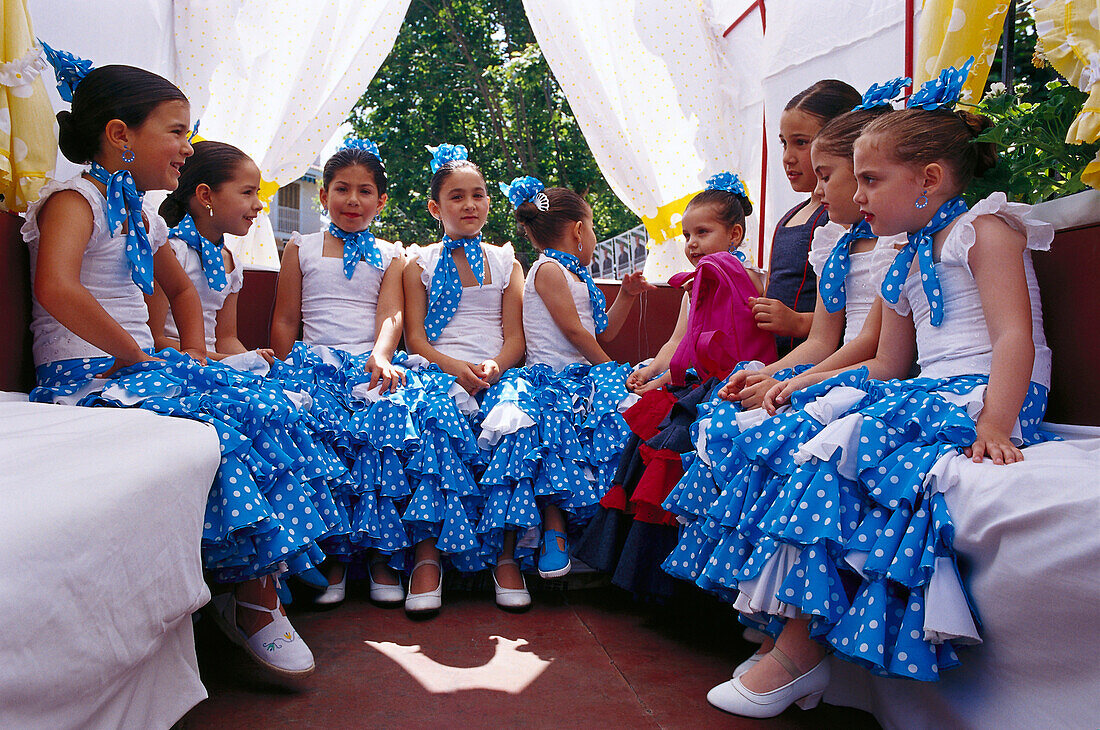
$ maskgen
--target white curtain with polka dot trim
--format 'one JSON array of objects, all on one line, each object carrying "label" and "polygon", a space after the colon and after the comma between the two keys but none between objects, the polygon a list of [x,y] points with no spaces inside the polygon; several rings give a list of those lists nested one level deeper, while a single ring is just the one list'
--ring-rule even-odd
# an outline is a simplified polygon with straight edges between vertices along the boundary
[{"label": "white curtain with polka dot trim", "polygon": [[[721,48],[722,27],[718,27],[704,2],[689,0],[524,0],[524,6],[538,43],[565,94],[601,170],[616,195],[641,218],[656,218],[663,207],[701,190],[708,176],[726,169],[743,174],[759,137],[759,121],[738,119],[733,112],[745,87],[753,81],[732,73]],[[645,268],[647,278],[659,282],[690,266],[682,252],[682,240],[678,236],[651,249]],[[750,197],[758,199],[750,181]],[[673,229],[680,217],[673,214]]]},{"label": "white curtain with polka dot trim", "polygon": [[[175,3],[175,35],[178,71],[177,82],[192,101],[194,113],[201,118],[200,136],[239,146],[257,162],[265,181],[286,185],[302,175],[344,121],[390,51],[406,13],[410,0],[183,0]],[[269,220],[260,220],[246,240],[233,243],[243,261],[250,266],[278,268],[279,261]]]},{"label": "white curtain with polka dot trim", "polygon": [[[175,81],[191,100],[193,119],[202,118],[201,137],[235,144],[255,159],[265,180],[282,186],[298,178],[313,162],[347,116],[390,51],[405,16],[410,0],[141,0],[114,0],[108,5],[68,0],[27,0],[37,35],[56,48],[68,50],[99,65],[122,63],[143,67]],[[248,238],[230,243],[241,262],[259,268],[278,268],[279,262],[270,223],[264,215]],[[75,175],[80,168],[61,159],[55,174],[63,179]],[[47,83],[49,97],[55,111],[68,106]]]}]

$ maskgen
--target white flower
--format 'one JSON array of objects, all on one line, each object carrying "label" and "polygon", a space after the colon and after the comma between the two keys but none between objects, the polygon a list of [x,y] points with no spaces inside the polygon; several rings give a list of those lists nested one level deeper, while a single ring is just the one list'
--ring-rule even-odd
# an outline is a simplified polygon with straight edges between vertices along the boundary
[{"label": "white flower", "polygon": [[987,98],[1003,95],[1007,92],[1007,88],[1005,84],[1000,82],[996,82],[991,84],[987,93]]}]

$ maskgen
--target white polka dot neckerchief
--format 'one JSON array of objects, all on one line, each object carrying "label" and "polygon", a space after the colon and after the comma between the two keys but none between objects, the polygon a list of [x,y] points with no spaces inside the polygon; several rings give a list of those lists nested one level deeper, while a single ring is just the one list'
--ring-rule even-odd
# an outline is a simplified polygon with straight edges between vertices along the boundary
[{"label": "white polka dot neckerchief", "polygon": [[146,294],[153,294],[153,251],[142,216],[142,192],[137,190],[131,172],[123,168],[111,173],[93,160],[89,175],[106,186],[107,213],[108,223],[112,236],[124,235],[126,239],[126,255],[134,283]]},{"label": "white polka dot neckerchief", "polygon": [[184,242],[188,247],[194,250],[199,254],[202,267],[208,284],[211,289],[219,292],[225,289],[227,281],[222,250],[223,246],[222,242],[214,242],[210,241],[200,234],[191,215],[187,214],[171,231],[169,235]]},{"label": "white polka dot neckerchief", "polygon": [[938,326],[942,323],[944,307],[941,288],[933,259],[933,235],[947,226],[956,218],[968,210],[968,206],[960,196],[945,202],[936,212],[929,223],[918,231],[908,235],[908,242],[896,255],[882,285],[882,297],[888,302],[896,304],[915,256],[918,260],[922,284],[930,306],[930,321],[933,326]]}]

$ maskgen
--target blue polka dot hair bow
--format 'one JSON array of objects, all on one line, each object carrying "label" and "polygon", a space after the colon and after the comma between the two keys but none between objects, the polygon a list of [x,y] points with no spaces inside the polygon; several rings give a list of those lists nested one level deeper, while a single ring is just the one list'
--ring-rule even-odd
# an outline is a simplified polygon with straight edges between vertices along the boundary
[{"label": "blue polka dot hair bow", "polygon": [[850,269],[850,246],[855,240],[876,237],[866,219],[861,219],[841,236],[826,260],[819,282],[819,292],[826,310],[833,314],[845,307],[846,301],[845,281]]},{"label": "blue polka dot hair bow", "polygon": [[601,333],[608,327],[608,318],[606,312],[606,299],[595,283],[587,267],[582,266],[578,258],[570,253],[550,248],[542,250],[543,254],[561,264],[567,269],[581,278],[587,286],[596,331],[597,335]]},{"label": "blue polka dot hair bow", "polygon": [[452,319],[460,303],[462,294],[462,285],[451,252],[460,246],[464,249],[467,260],[479,285],[484,284],[484,258],[481,246],[481,234],[474,237],[455,240],[446,235],[443,236],[441,258],[432,277],[428,308],[424,323],[426,335],[430,342],[437,340],[445,327]]},{"label": "blue polka dot hair bow", "polygon": [[705,184],[705,190],[721,190],[733,193],[744,198],[749,199],[747,191],[743,183],[736,174],[729,172],[720,172],[708,178]]},{"label": "blue polka dot hair bow", "polygon": [[514,178],[509,186],[502,182],[498,183],[499,188],[512,204],[513,208],[517,208],[525,202],[532,201],[539,210],[544,212],[549,210],[549,198],[544,194],[545,185],[535,177],[528,176]]},{"label": "blue polka dot hair bow", "polygon": [[126,239],[125,253],[131,270],[131,278],[145,294],[153,294],[153,251],[142,216],[142,193],[137,190],[131,173],[126,169],[120,169],[112,174],[93,160],[89,174],[107,187],[106,196],[108,207],[107,219],[112,236],[125,235]]},{"label": "blue polka dot hair bow", "polygon": [[853,111],[873,108],[883,106],[890,106],[902,90],[912,84],[912,79],[908,77],[898,77],[882,84],[875,83],[864,93],[860,104],[853,109]]},{"label": "blue polka dot hair bow", "polygon": [[975,60],[972,55],[959,69],[949,67],[941,71],[939,76],[926,82],[907,99],[906,107],[933,110],[942,108],[953,109],[960,98],[963,86]]},{"label": "blue polka dot hair bow", "polygon": [[182,241],[190,248],[198,252],[207,283],[211,289],[220,292],[227,286],[227,281],[222,250],[222,243],[210,241],[200,234],[191,215],[187,214],[181,220],[170,232],[169,236]]},{"label": "blue polka dot hair bow", "polygon": [[63,100],[71,103],[74,90],[79,83],[93,68],[92,61],[78,58],[70,52],[54,49],[44,42],[39,40],[46,54],[47,59],[54,68],[58,91]]},{"label": "blue polka dot hair bow", "polygon": [[374,156],[381,162],[382,160],[379,148],[374,142],[368,139],[350,138],[344,142],[341,149],[357,149],[362,150]]},{"label": "blue polka dot hair bow", "polygon": [[930,306],[930,321],[933,326],[939,326],[942,321],[944,308],[941,289],[933,260],[933,235],[944,228],[956,218],[968,210],[968,206],[961,197],[955,197],[942,205],[936,212],[929,223],[917,232],[908,235],[908,242],[896,255],[887,273],[882,286],[882,296],[885,301],[896,304],[915,257],[917,257],[923,287]]},{"label": "blue polka dot hair bow", "polygon": [[360,260],[364,260],[369,264],[380,270],[384,270],[385,266],[381,252],[377,247],[375,235],[368,229],[353,233],[345,231],[330,222],[329,230],[330,234],[343,242],[343,269],[345,276],[348,280],[352,280],[356,266]]},{"label": "blue polka dot hair bow", "polygon": [[453,145],[444,143],[437,147],[425,146],[433,155],[432,159],[430,163],[432,173],[437,172],[440,167],[449,162],[468,159],[468,152],[466,147],[462,145]]}]

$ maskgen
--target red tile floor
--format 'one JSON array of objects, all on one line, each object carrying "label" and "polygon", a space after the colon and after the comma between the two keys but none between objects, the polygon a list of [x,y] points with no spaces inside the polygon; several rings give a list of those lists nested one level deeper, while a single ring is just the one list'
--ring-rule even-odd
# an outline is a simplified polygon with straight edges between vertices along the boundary
[{"label": "red tile floor", "polygon": [[536,604],[527,613],[511,614],[497,609],[484,579],[448,582],[442,612],[432,620],[410,620],[401,609],[379,609],[368,602],[365,584],[350,584],[348,601],[326,613],[307,610],[308,596],[303,594],[289,613],[314,652],[318,671],[295,686],[270,681],[205,618],[196,627],[200,666],[210,696],[181,721],[184,728],[490,728],[509,727],[754,728],[878,728],[873,718],[863,712],[823,705],[805,712],[793,707],[776,719],[760,721],[730,716],[708,706],[705,691],[728,677],[732,667],[754,649],[742,637],[730,608],[697,593],[661,606],[638,604],[621,590],[607,586],[563,590],[560,585],[530,583]]}]

